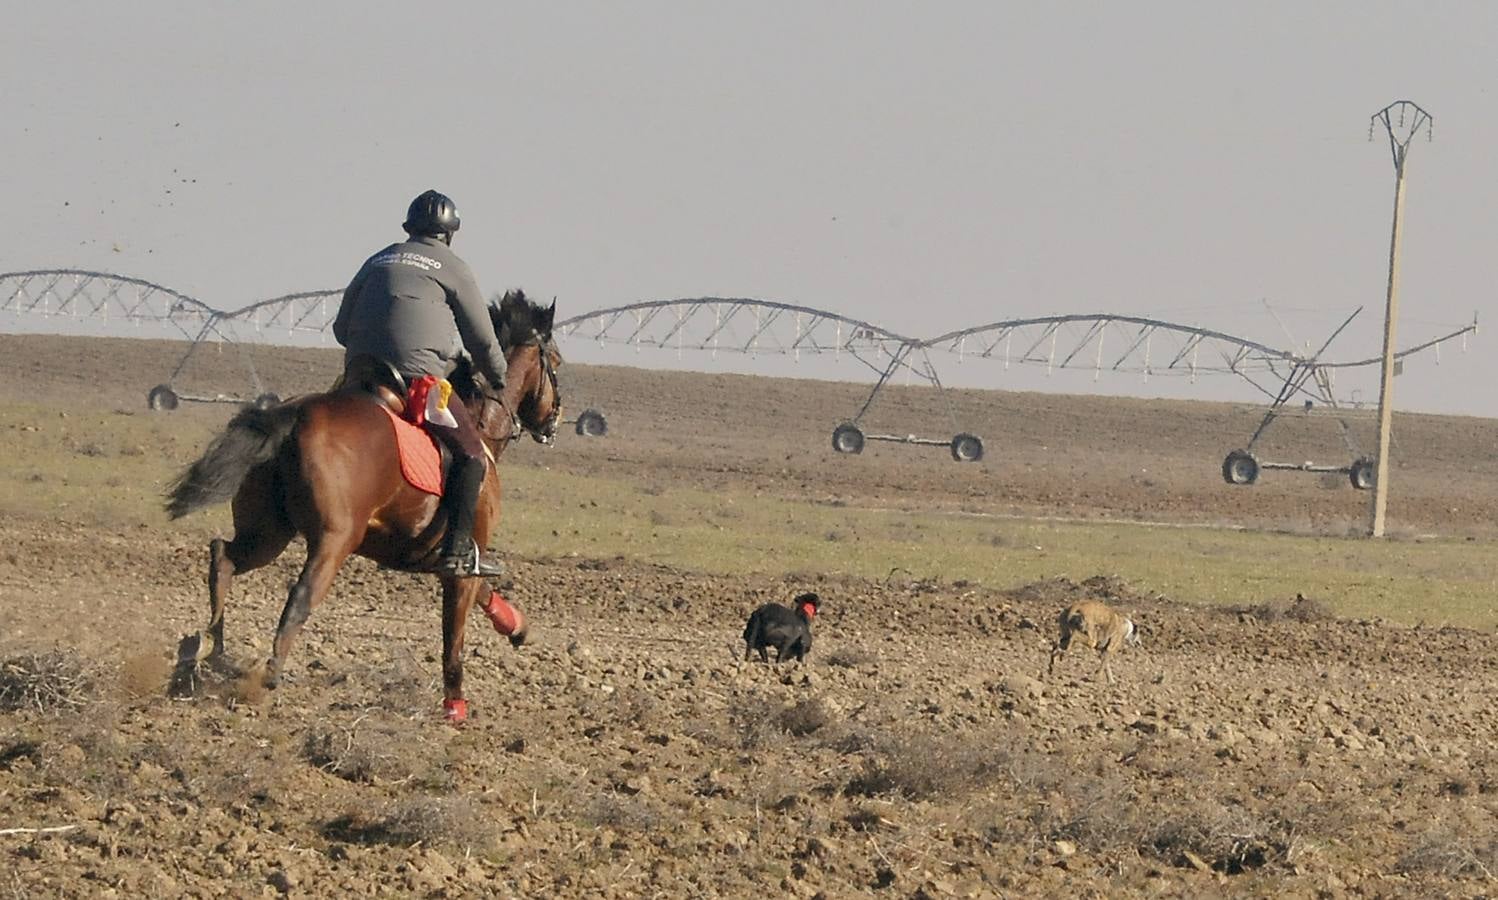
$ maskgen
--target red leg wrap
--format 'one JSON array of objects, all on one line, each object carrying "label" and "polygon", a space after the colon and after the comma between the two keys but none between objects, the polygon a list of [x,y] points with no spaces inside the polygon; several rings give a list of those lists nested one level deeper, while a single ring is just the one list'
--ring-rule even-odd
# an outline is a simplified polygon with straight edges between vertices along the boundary
[{"label": "red leg wrap", "polygon": [[502,635],[511,636],[524,630],[525,622],[523,615],[506,601],[498,592],[494,591],[482,609],[488,617],[496,630]]},{"label": "red leg wrap", "polygon": [[461,725],[467,720],[467,707],[465,699],[448,700],[444,699],[443,706],[446,720],[453,725]]}]

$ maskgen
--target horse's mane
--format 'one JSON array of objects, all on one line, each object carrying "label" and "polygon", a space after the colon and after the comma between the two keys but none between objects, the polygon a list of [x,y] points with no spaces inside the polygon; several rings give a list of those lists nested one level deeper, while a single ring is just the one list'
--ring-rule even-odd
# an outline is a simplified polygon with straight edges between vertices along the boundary
[{"label": "horse's mane", "polygon": [[[554,366],[561,364],[561,355],[551,340],[553,308],[540,305],[528,298],[522,289],[512,289],[489,301],[489,313],[502,349],[507,354],[515,347],[527,344],[541,344]],[[460,397],[471,398],[478,394],[471,361],[463,353],[459,366],[448,378]]]},{"label": "horse's mane", "polygon": [[499,340],[506,353],[516,345],[549,341],[551,326],[549,309],[538,304],[528,298],[522,289],[512,289],[490,302],[490,314]]}]

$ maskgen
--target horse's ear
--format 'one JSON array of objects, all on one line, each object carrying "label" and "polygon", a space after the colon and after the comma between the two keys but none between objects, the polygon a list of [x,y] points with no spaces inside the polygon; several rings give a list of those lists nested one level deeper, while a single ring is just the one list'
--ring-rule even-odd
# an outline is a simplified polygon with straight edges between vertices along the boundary
[{"label": "horse's ear", "polygon": [[556,308],[556,298],[554,297],[552,303],[544,312],[540,318],[538,324],[538,331],[543,335],[549,337],[552,332]]}]

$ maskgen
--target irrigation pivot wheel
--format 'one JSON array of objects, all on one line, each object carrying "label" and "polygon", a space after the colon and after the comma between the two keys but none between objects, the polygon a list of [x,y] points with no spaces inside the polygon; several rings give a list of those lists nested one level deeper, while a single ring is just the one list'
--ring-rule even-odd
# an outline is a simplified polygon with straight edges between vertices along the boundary
[{"label": "irrigation pivot wheel", "polygon": [[978,436],[968,433],[959,433],[953,437],[950,446],[952,458],[958,462],[975,462],[983,459],[984,451],[983,443]]},{"label": "irrigation pivot wheel", "polygon": [[1227,455],[1222,466],[1222,474],[1226,483],[1234,485],[1250,485],[1256,482],[1261,468],[1256,458],[1249,452],[1245,450],[1234,450]]},{"label": "irrigation pivot wheel", "polygon": [[149,408],[153,410],[173,411],[179,407],[179,397],[169,385],[162,384],[154,387],[149,391],[147,399]]},{"label": "irrigation pivot wheel", "polygon": [[601,437],[607,434],[608,428],[606,417],[600,410],[590,408],[583,411],[578,415],[575,425],[575,433],[580,436],[591,437]]},{"label": "irrigation pivot wheel", "polygon": [[861,453],[864,447],[865,439],[863,432],[857,425],[846,421],[835,429],[832,436],[832,445],[834,450],[840,453],[855,454]]}]

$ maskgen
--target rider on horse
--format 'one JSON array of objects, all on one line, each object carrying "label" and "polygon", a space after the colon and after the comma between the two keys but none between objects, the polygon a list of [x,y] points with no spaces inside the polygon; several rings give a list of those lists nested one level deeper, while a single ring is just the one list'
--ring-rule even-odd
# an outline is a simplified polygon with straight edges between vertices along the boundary
[{"label": "rider on horse", "polygon": [[[443,380],[434,388],[444,401],[451,391],[445,380],[457,366],[461,349],[466,350],[493,393],[504,389],[506,360],[487,309],[470,268],[449,247],[461,221],[452,199],[432,189],[412,200],[403,226],[410,239],[384,248],[365,262],[346,290],[333,327],[334,336],[346,350],[345,365],[362,356],[373,357],[389,365],[409,385],[427,375]],[[480,435],[465,405],[454,398],[441,413],[442,402],[426,420],[428,430],[454,453],[445,489],[449,519],[445,546],[435,568],[439,574],[462,577],[499,575],[503,567],[473,541],[475,512],[486,471],[485,453]]]}]

